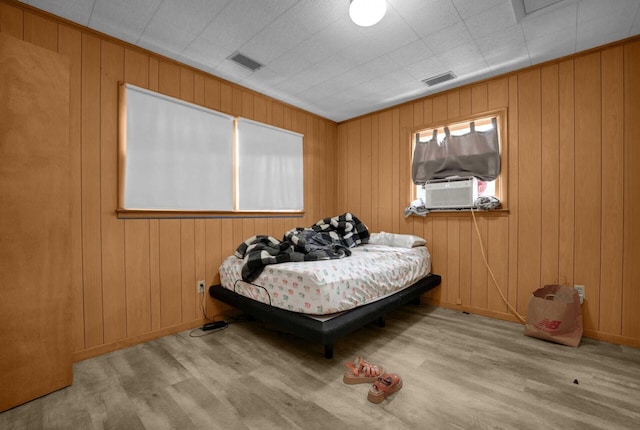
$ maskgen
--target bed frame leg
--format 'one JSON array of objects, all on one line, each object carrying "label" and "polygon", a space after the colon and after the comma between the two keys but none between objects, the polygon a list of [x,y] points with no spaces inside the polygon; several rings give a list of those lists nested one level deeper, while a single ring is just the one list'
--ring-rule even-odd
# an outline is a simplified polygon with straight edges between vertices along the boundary
[{"label": "bed frame leg", "polygon": [[325,358],[330,359],[334,358],[333,357],[333,344],[325,344],[324,347],[325,351],[324,354]]},{"label": "bed frame leg", "polygon": [[378,317],[378,326],[381,327],[385,327],[386,323],[385,324],[385,320],[383,316],[379,316],[381,317]]}]

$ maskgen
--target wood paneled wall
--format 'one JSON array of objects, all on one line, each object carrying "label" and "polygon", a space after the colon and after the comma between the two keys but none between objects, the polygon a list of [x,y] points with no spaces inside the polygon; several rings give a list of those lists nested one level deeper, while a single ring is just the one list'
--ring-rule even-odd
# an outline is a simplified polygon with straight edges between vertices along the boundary
[{"label": "wood paneled wall", "polygon": [[[478,227],[490,266],[510,303],[524,316],[530,293],[541,285],[556,282],[586,285],[584,316],[586,336],[640,347],[640,246],[640,176],[637,171],[640,160],[640,43],[637,39],[424,98],[339,124],[326,120],[214,77],[48,15],[17,2],[0,0],[0,32],[67,55],[71,62],[72,220],[75,358],[80,359],[201,324],[200,296],[194,292],[196,279],[205,279],[208,285],[218,280],[217,265],[244,239],[259,232],[278,236],[291,227],[310,224],[321,218],[351,210],[374,231],[414,233],[426,237],[433,257],[433,271],[443,275],[443,285],[429,296],[434,304],[515,321],[502,301],[485,266],[473,220],[465,213],[404,218],[403,211],[410,200],[411,131],[422,126],[492,109],[508,107],[508,142],[503,173],[507,176],[508,213],[478,216]],[[115,214],[117,200],[117,81],[124,81],[155,91],[304,134],[305,212],[304,218],[259,218],[119,220]],[[222,307],[206,298],[208,315],[220,312]]]},{"label": "wood paneled wall", "polygon": [[[207,285],[220,281],[217,269],[223,258],[231,254],[239,243],[254,234],[267,234],[279,237],[291,227],[307,226],[324,217],[335,215],[336,203],[333,191],[336,187],[336,124],[330,121],[119,41],[37,11],[20,3],[0,0],[0,32],[68,56],[71,64],[70,138],[71,144],[73,280],[74,351],[77,360],[159,336],[197,326],[202,323],[202,295],[196,293],[196,281],[204,278]],[[123,81],[233,115],[237,115],[304,134],[305,214],[302,218],[280,218],[118,219],[115,212],[117,205],[118,81]],[[221,311],[223,306],[205,296],[207,314],[211,316]]]},{"label": "wood paneled wall", "polygon": [[508,108],[508,140],[502,174],[507,175],[508,212],[478,215],[477,223],[489,264],[510,303],[524,316],[530,294],[540,286],[552,283],[583,284],[587,287],[583,309],[585,336],[640,347],[640,246],[640,175],[637,168],[640,162],[640,39],[634,39],[435,95],[338,124],[338,211],[353,211],[373,230],[418,234],[426,238],[433,257],[433,271],[443,276],[442,286],[428,300],[438,305],[515,321],[500,297],[482,258],[480,243],[470,214],[453,213],[404,218],[401,213],[411,200],[411,130],[470,114],[500,108]]}]

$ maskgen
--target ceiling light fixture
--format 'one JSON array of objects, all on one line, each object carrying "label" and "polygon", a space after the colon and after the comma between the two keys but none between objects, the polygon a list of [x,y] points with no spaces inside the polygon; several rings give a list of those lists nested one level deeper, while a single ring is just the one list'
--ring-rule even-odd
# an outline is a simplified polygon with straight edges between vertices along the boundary
[{"label": "ceiling light fixture", "polygon": [[350,0],[349,14],[352,21],[357,25],[363,27],[369,27],[379,22],[385,15],[387,7],[385,0]]}]

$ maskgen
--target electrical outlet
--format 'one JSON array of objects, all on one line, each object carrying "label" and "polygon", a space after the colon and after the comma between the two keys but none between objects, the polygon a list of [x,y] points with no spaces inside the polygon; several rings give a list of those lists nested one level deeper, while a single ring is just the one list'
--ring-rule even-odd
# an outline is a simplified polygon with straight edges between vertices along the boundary
[{"label": "electrical outlet", "polygon": [[205,282],[204,280],[201,280],[197,281],[197,292],[200,293],[204,293],[205,289]]},{"label": "electrical outlet", "polygon": [[584,300],[585,296],[585,286],[583,285],[574,285],[574,287],[578,292],[578,294],[580,299],[580,303],[582,304]]}]

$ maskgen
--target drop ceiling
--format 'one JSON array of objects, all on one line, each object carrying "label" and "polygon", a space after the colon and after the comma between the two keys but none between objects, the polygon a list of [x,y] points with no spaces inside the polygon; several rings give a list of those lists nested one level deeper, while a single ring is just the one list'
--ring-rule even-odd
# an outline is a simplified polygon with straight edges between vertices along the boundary
[{"label": "drop ceiling", "polygon": [[[640,34],[639,0],[387,0],[387,13],[379,24],[367,28],[357,27],[348,18],[349,0],[20,0],[27,4],[228,80],[337,122],[458,86]],[[238,52],[263,66],[253,72],[229,59]],[[421,81],[452,71],[457,78],[429,87]]]}]

